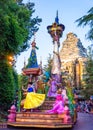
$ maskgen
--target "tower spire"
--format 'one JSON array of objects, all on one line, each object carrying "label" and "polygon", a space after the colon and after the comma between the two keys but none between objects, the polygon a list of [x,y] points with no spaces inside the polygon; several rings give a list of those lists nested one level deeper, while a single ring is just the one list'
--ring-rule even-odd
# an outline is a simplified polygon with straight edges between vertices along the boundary
[{"label": "tower spire", "polygon": [[58,25],[59,23],[58,12],[58,11],[57,9],[55,21]]}]

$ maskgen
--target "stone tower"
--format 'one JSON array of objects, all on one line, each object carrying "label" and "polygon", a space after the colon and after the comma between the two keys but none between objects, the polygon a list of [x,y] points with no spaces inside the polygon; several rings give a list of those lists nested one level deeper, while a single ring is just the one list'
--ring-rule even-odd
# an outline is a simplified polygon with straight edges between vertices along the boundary
[{"label": "stone tower", "polygon": [[79,38],[74,34],[70,32],[71,33],[68,33],[65,41],[63,42],[62,47],[60,51],[61,67],[61,69],[63,77],[64,80],[69,77],[69,79],[70,77],[73,85],[73,86],[77,87],[77,88],[81,86],[83,82],[82,83],[85,73],[85,67],[87,60],[87,55],[86,50],[83,46]]}]

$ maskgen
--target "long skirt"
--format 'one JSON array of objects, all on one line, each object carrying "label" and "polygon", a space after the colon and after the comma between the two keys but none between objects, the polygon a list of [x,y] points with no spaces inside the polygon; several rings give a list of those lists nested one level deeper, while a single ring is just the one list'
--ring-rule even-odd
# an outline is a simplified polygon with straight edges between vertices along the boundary
[{"label": "long skirt", "polygon": [[28,92],[26,96],[26,98],[24,104],[24,109],[31,109],[36,108],[42,105],[45,100],[45,94],[41,94],[32,92]]}]

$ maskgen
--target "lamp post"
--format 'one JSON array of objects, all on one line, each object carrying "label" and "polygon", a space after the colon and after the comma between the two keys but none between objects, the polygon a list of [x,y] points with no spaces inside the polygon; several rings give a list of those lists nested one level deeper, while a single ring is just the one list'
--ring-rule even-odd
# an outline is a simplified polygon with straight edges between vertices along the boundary
[{"label": "lamp post", "polygon": [[53,63],[51,72],[52,76],[56,77],[57,81],[60,82],[61,78],[61,63],[59,53],[60,41],[59,41],[62,36],[63,32],[65,28],[66,27],[62,24],[59,24],[58,14],[58,10],[57,12],[57,16],[56,14],[55,22],[51,25],[47,26],[48,33],[50,34],[53,40],[53,47],[54,45],[53,50]]},{"label": "lamp post", "polygon": [[16,60],[15,59],[13,55],[9,55],[8,57],[7,55],[8,62],[10,66],[15,67]]}]

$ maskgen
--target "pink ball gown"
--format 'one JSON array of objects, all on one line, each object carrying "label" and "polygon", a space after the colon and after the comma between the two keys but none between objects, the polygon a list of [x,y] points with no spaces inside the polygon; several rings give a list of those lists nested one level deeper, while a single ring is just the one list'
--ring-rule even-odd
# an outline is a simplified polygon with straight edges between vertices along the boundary
[{"label": "pink ball gown", "polygon": [[47,110],[47,113],[53,114],[52,113],[60,114],[64,112],[64,101],[61,94],[59,94],[56,96],[56,100],[54,104],[53,103],[53,108],[51,110]]}]

